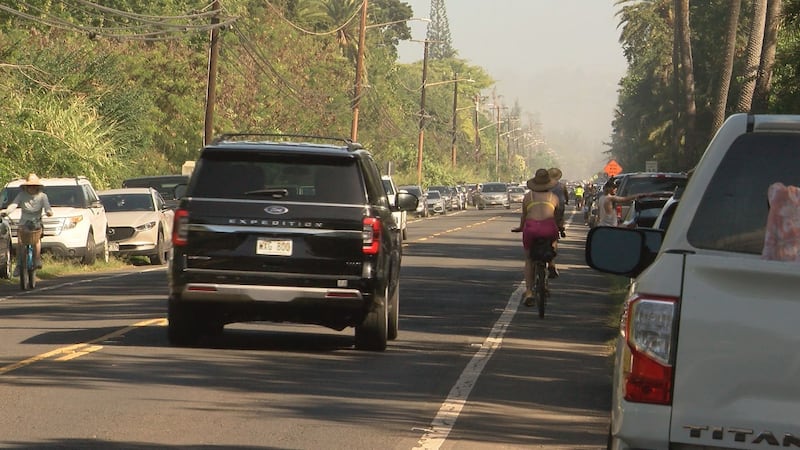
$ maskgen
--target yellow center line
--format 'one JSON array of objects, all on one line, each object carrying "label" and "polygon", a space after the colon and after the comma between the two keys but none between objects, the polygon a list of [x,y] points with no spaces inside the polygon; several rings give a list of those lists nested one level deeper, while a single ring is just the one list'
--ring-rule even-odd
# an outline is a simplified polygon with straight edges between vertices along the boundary
[{"label": "yellow center line", "polygon": [[143,321],[125,327],[85,343],[74,344],[52,350],[20,361],[6,366],[0,367],[0,375],[22,368],[43,360],[55,357],[54,361],[68,361],[102,349],[103,345],[96,345],[102,342],[112,339],[138,328],[150,326],[165,326],[168,320],[164,318],[157,318]]}]

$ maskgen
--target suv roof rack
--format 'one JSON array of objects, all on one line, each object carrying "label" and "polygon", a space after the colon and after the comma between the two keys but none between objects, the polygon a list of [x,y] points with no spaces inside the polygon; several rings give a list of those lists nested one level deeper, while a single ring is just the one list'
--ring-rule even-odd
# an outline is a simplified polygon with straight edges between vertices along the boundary
[{"label": "suv roof rack", "polygon": [[224,133],[215,138],[212,142],[213,144],[217,144],[221,142],[233,140],[233,138],[237,138],[250,136],[259,137],[274,137],[293,138],[312,139],[316,140],[340,142],[345,144],[349,151],[359,150],[364,148],[362,145],[349,139],[311,135],[293,134],[241,132],[239,133]]}]

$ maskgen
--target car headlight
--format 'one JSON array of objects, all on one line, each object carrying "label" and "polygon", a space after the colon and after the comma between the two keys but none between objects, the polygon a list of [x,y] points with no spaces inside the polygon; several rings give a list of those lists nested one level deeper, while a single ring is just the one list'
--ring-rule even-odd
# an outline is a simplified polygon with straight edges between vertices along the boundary
[{"label": "car headlight", "polygon": [[156,221],[152,221],[135,227],[136,231],[140,232],[149,230],[155,227],[156,225]]},{"label": "car headlight", "polygon": [[79,223],[83,220],[83,216],[79,215],[78,216],[74,216],[65,218],[64,220],[64,224],[63,229],[71,229],[77,227]]}]

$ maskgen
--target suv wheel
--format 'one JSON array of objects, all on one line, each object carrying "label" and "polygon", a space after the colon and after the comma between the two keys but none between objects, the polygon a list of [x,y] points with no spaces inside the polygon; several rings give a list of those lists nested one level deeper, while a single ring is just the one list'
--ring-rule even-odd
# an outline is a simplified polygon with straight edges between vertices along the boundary
[{"label": "suv wheel", "polygon": [[167,260],[167,251],[165,250],[166,246],[164,238],[163,231],[159,230],[156,247],[156,253],[149,256],[149,260],[151,265],[162,265],[166,264]]},{"label": "suv wheel", "polygon": [[3,256],[4,261],[0,267],[0,278],[5,279],[10,279],[12,274],[11,247],[12,243],[10,239],[7,244],[8,244]]},{"label": "suv wheel", "polygon": [[388,310],[387,306],[388,296],[388,284],[383,293],[376,301],[360,325],[356,326],[355,333],[355,346],[357,350],[380,351],[385,351],[388,338]]},{"label": "suv wheel", "polygon": [[197,325],[192,322],[192,317],[194,316],[187,306],[176,301],[170,298],[168,302],[168,325],[167,329],[169,342],[175,345],[189,345],[195,343],[199,334],[199,329]]},{"label": "suv wheel", "polygon": [[88,234],[85,248],[85,252],[81,260],[81,263],[87,265],[91,265],[95,263],[96,259],[96,247],[93,233],[90,231]]},{"label": "suv wheel", "polygon": [[390,340],[394,340],[398,337],[399,321],[399,293],[400,289],[399,280],[398,281],[394,293],[391,297],[389,304],[387,339]]}]

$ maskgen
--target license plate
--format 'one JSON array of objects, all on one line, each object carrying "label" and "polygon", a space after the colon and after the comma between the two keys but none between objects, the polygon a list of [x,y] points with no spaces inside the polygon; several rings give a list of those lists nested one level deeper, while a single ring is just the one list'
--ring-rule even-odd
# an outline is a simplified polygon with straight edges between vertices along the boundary
[{"label": "license plate", "polygon": [[117,242],[109,242],[108,244],[108,248],[110,252],[118,252],[119,250],[119,243]]},{"label": "license plate", "polygon": [[263,238],[258,238],[256,249],[256,253],[260,255],[279,256],[292,256],[293,240],[279,240]]}]

